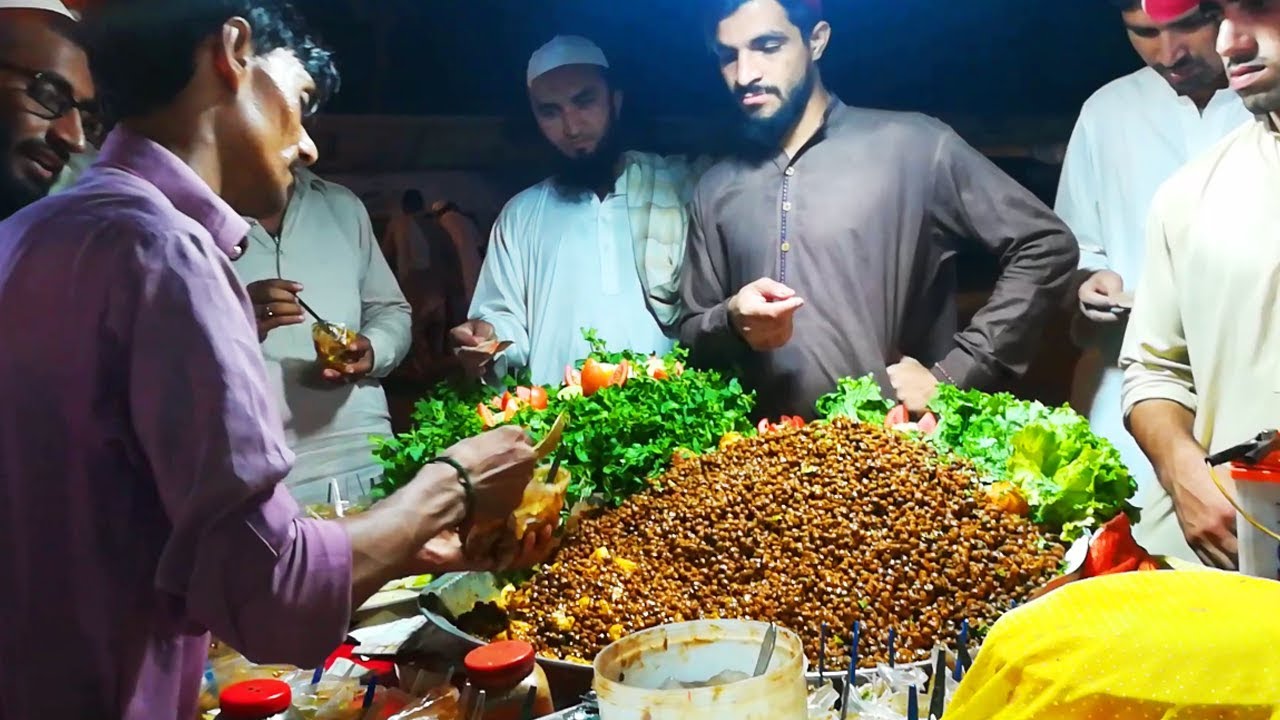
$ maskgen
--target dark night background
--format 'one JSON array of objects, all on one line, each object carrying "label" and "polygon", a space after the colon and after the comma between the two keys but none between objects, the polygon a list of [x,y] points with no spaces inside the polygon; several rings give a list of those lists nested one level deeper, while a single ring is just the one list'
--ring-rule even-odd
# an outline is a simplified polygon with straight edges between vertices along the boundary
[{"label": "dark night background", "polygon": [[[723,109],[726,95],[704,43],[697,0],[299,0],[299,5],[338,53],[345,87],[328,110],[334,113],[505,115],[528,112],[523,95],[524,66],[530,51],[559,31],[589,35],[603,47],[617,69],[633,114],[696,115]],[[827,0],[827,13],[834,30],[833,44],[823,64],[826,81],[847,103],[990,118],[1075,114],[1083,100],[1103,83],[1139,66],[1114,12],[1104,0],[982,0]]]}]

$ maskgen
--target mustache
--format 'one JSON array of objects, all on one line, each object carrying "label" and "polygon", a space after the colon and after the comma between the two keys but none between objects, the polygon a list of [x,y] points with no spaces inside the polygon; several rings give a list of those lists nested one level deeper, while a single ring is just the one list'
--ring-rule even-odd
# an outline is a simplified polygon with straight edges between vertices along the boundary
[{"label": "mustache", "polygon": [[1171,65],[1155,64],[1152,68],[1161,73],[1182,73],[1205,65],[1194,58],[1186,58]]},{"label": "mustache", "polygon": [[780,89],[774,86],[754,85],[747,86],[735,85],[734,92],[735,96],[739,98],[743,98],[749,95],[764,94],[769,94],[781,98],[782,94]]}]

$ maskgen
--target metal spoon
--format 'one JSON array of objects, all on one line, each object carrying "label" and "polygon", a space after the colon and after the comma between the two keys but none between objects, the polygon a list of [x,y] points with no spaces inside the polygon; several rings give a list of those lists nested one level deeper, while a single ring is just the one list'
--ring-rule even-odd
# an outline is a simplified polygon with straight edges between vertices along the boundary
[{"label": "metal spoon", "polygon": [[342,327],[334,323],[328,321],[319,316],[306,302],[302,300],[300,296],[296,295],[294,297],[302,308],[309,314],[320,324],[324,326],[334,335],[338,335]]},{"label": "metal spoon", "polygon": [[768,667],[775,649],[777,632],[776,625],[771,623],[765,635],[758,657],[754,672],[753,677],[758,677],[764,674]]}]

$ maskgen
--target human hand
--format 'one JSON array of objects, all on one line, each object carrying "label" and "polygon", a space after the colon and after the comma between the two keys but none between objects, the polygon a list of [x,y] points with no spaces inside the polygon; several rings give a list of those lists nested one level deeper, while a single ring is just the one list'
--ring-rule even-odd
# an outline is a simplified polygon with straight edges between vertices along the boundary
[{"label": "human hand", "polygon": [[[1187,542],[1205,564],[1219,569],[1236,570],[1238,566],[1237,515],[1235,508],[1213,481],[1203,457],[1189,452],[1177,465],[1161,472],[1163,484],[1170,489],[1178,520]],[[1230,470],[1225,465],[1215,469],[1221,479]],[[1232,487],[1224,484],[1224,489],[1231,493]]]},{"label": "human hand", "polygon": [[783,284],[769,278],[762,278],[747,285],[729,300],[727,307],[732,326],[753,350],[760,352],[780,349],[792,338],[794,313],[804,305],[804,300],[796,296],[795,291]]},{"label": "human hand", "polygon": [[481,347],[496,340],[496,329],[488,322],[481,320],[469,320],[450,331],[450,339],[457,351],[458,360],[467,376],[480,379],[486,373],[494,358],[494,354]]},{"label": "human hand", "polygon": [[1124,292],[1124,282],[1122,277],[1113,271],[1103,270],[1094,273],[1081,285],[1078,291],[1079,306],[1084,317],[1091,321],[1099,323],[1114,323],[1120,321],[1132,306],[1132,296]]},{"label": "human hand", "polygon": [[325,364],[321,361],[320,375],[323,380],[336,384],[347,384],[361,380],[373,370],[374,364],[374,351],[368,338],[362,335],[357,335],[355,339],[346,346],[345,364],[336,368]]},{"label": "human hand", "polygon": [[891,384],[895,391],[898,400],[913,417],[919,417],[928,411],[928,403],[932,400],[939,382],[930,370],[912,357],[904,357],[900,362],[887,368]]},{"label": "human hand", "polygon": [[281,279],[268,279],[251,283],[245,288],[253,307],[260,342],[264,341],[270,331],[280,327],[301,324],[305,320],[302,308],[295,295],[304,288],[300,283]]},{"label": "human hand", "polygon": [[526,432],[518,426],[504,426],[464,440],[446,450],[445,454],[467,470],[475,494],[474,524],[481,525],[506,522],[522,501],[525,490],[531,481],[537,461],[532,444]]}]

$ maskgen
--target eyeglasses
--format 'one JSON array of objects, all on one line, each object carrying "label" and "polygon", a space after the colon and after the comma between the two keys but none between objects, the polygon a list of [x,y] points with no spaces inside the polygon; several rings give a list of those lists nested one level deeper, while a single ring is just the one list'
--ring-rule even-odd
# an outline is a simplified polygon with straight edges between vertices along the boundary
[{"label": "eyeglasses", "polygon": [[96,145],[100,141],[103,129],[100,122],[100,106],[96,100],[78,101],[74,99],[74,90],[66,79],[54,73],[35,71],[0,60],[0,68],[25,76],[29,80],[25,92],[41,109],[32,113],[46,120],[56,120],[77,109],[80,113],[82,125],[88,140]]}]

